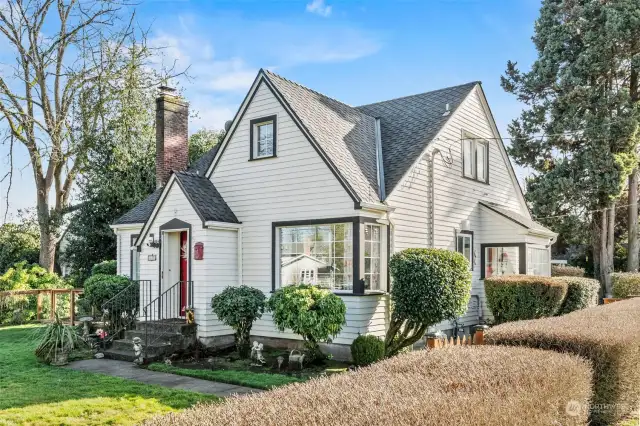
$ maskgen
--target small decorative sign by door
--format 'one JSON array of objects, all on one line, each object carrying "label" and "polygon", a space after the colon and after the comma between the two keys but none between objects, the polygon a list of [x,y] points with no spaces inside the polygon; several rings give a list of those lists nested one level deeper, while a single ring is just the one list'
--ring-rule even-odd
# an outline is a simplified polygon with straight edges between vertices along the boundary
[{"label": "small decorative sign by door", "polygon": [[203,248],[204,250],[203,243],[201,242],[197,242],[194,247],[194,259],[197,260],[203,260]]}]

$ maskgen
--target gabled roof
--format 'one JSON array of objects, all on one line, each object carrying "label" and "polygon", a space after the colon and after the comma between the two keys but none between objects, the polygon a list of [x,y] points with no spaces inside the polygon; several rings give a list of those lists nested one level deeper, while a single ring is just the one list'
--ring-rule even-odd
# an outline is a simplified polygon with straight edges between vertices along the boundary
[{"label": "gabled roof", "polygon": [[[356,108],[366,114],[380,119],[382,149],[385,181],[385,194],[390,194],[400,181],[406,172],[410,168],[468,95],[479,82],[471,82],[465,84],[400,98],[357,107]],[[447,103],[449,106],[450,114],[444,115]]]},{"label": "gabled roof", "polygon": [[535,233],[553,236],[557,236],[557,233],[547,228],[543,225],[525,216],[498,204],[491,202],[481,202],[478,203],[484,207]]},{"label": "gabled roof", "polygon": [[284,78],[265,69],[264,73],[275,88],[282,96],[322,150],[362,201],[372,203],[380,203],[377,176],[375,137],[375,119],[350,106]]},{"label": "gabled roof", "polygon": [[175,172],[176,179],[184,193],[203,222],[211,221],[233,223],[240,223],[213,184],[209,179],[201,175],[191,172]]}]

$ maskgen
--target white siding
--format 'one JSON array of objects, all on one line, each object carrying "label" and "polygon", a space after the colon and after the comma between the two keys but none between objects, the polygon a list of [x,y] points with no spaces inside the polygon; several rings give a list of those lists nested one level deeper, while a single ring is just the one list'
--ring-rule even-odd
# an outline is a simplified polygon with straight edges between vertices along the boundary
[{"label": "white siding", "polygon": [[131,252],[130,247],[132,246],[131,237],[133,235],[137,235],[140,233],[140,229],[119,229],[116,231],[117,247],[116,259],[117,261],[117,271],[118,275],[124,275],[131,278],[130,276],[131,272]]},{"label": "white siding", "polygon": [[[357,216],[361,211],[355,210],[353,201],[266,85],[262,83],[223,153],[211,177],[214,184],[242,224],[243,280],[244,284],[261,289],[267,294],[272,290],[271,274],[272,222]],[[249,120],[277,114],[277,157],[249,162]],[[358,297],[349,296],[344,298],[347,308],[347,326],[336,342],[349,343],[365,325],[365,316],[376,317],[378,308],[365,301],[361,302]],[[297,338],[294,334],[277,332],[269,315],[265,316],[254,324],[252,334],[285,338]]]},{"label": "white siding", "polygon": [[[505,221],[485,220],[477,201],[495,202],[523,215],[528,215],[519,193],[520,189],[516,187],[510,175],[509,166],[491,126],[490,118],[485,113],[477,87],[459,107],[425,154],[388,197],[388,204],[396,208],[392,218],[394,226],[393,251],[416,247],[428,247],[430,243],[430,219],[429,214],[430,186],[430,155],[436,147],[446,156],[452,155],[453,164],[447,165],[440,154],[436,154],[433,173],[435,199],[434,208],[435,227],[434,232],[435,247],[455,250],[455,236],[463,220],[469,220],[474,234],[474,265],[472,273],[472,295],[478,296],[487,314],[483,283],[480,279],[480,244],[504,241],[513,242],[525,241],[524,236],[514,237],[522,229],[514,224],[513,229],[505,225]],[[487,138],[489,145],[489,184],[473,181],[462,177],[461,135],[463,130],[471,133],[477,137]],[[474,305],[473,312],[469,312],[461,319],[465,325],[477,321],[477,313]],[[446,324],[441,324],[442,328],[447,328]]]}]

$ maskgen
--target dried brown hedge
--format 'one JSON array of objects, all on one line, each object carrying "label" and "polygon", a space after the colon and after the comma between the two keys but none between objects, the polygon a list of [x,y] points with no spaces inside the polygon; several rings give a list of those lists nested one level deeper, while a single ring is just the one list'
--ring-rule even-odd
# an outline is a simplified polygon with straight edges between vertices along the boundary
[{"label": "dried brown hedge", "polygon": [[150,420],[147,425],[231,425],[235,426],[274,425],[290,426],[309,425],[343,425],[384,426],[429,424],[446,425],[584,425],[587,420],[586,411],[578,411],[574,416],[567,414],[566,405],[572,400],[584,408],[591,395],[591,370],[589,364],[579,357],[525,348],[513,348],[493,346],[452,347],[428,351],[418,351],[397,356],[356,371],[291,385],[261,394],[229,398],[222,404],[201,405],[177,414],[172,414]]},{"label": "dried brown hedge", "polygon": [[558,317],[507,323],[491,328],[485,336],[486,342],[494,344],[521,345],[579,355],[591,361],[594,367],[594,394],[592,416],[593,424],[612,424],[626,414],[637,410],[640,402],[640,298],[637,298],[577,311]]},{"label": "dried brown hedge", "polygon": [[551,265],[551,276],[556,277],[562,276],[583,277],[585,276],[585,272],[584,268],[577,267],[573,266],[563,265]]}]

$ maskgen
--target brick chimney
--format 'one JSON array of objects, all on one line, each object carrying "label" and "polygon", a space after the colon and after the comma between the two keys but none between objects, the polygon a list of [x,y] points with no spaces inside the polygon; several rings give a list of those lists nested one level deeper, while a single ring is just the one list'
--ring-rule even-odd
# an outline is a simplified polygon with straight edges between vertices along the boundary
[{"label": "brick chimney", "polygon": [[160,92],[156,100],[156,184],[157,188],[164,186],[168,180],[172,171],[181,171],[186,169],[188,164],[188,103],[179,96],[174,88],[160,85]]}]

